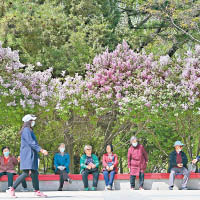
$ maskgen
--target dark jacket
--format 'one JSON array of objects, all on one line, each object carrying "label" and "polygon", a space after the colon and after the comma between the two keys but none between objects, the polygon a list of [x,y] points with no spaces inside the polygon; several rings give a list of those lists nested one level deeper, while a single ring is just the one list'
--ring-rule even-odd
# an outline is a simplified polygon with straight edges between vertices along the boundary
[{"label": "dark jacket", "polygon": [[[177,153],[174,149],[174,151],[170,153],[169,160],[169,164],[168,173],[170,173],[172,168],[177,167],[177,163],[176,161],[177,155]],[[181,154],[182,159],[183,167],[187,168],[188,159],[187,158],[186,154],[182,151],[180,152]]]},{"label": "dark jacket", "polygon": [[30,128],[26,127],[22,130],[21,136],[21,140],[20,157],[20,169],[22,170],[26,169],[30,169],[37,170],[38,168],[38,153],[41,149],[41,147],[39,146],[34,133]]}]

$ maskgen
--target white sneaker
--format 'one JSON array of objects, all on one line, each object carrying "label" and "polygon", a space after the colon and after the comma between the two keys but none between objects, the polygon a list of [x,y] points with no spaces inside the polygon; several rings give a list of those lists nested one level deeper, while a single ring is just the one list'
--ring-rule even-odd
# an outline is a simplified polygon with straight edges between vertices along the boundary
[{"label": "white sneaker", "polygon": [[107,189],[109,190],[113,190],[112,189],[111,185],[108,185]]},{"label": "white sneaker", "polygon": [[45,198],[48,196],[43,193],[39,191],[36,191],[35,194],[36,197],[40,197]]},{"label": "white sneaker", "polygon": [[15,191],[16,190],[12,187],[10,187],[7,191],[6,189],[6,193],[9,194],[10,197],[16,198]]}]

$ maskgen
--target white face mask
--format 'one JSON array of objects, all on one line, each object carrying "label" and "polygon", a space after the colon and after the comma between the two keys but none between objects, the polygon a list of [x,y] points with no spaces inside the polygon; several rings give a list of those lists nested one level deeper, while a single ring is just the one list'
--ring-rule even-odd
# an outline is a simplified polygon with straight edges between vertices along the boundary
[{"label": "white face mask", "polygon": [[135,147],[139,144],[136,142],[131,144],[133,145],[131,146]]},{"label": "white face mask", "polygon": [[35,125],[35,121],[32,121],[31,123],[31,127],[33,127]]},{"label": "white face mask", "polygon": [[175,150],[179,153],[181,152],[181,149],[179,149]]}]

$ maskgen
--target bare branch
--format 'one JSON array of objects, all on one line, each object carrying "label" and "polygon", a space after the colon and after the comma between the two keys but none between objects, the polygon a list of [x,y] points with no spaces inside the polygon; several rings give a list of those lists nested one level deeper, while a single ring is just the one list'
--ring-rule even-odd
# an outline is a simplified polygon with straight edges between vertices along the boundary
[{"label": "bare branch", "polygon": [[199,43],[200,43],[200,40],[199,40],[195,38],[189,33],[183,29],[179,26],[175,24],[174,20],[172,19],[173,18],[168,15],[172,24],[175,28],[179,30],[188,36],[193,40]]}]

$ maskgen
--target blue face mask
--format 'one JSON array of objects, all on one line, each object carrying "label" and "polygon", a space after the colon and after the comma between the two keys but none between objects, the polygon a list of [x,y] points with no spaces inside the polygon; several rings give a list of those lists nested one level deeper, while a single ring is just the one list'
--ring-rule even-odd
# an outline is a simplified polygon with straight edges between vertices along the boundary
[{"label": "blue face mask", "polygon": [[60,152],[63,153],[65,150],[65,148],[60,148]]},{"label": "blue face mask", "polygon": [[10,152],[8,151],[3,153],[5,157],[8,157]]}]

